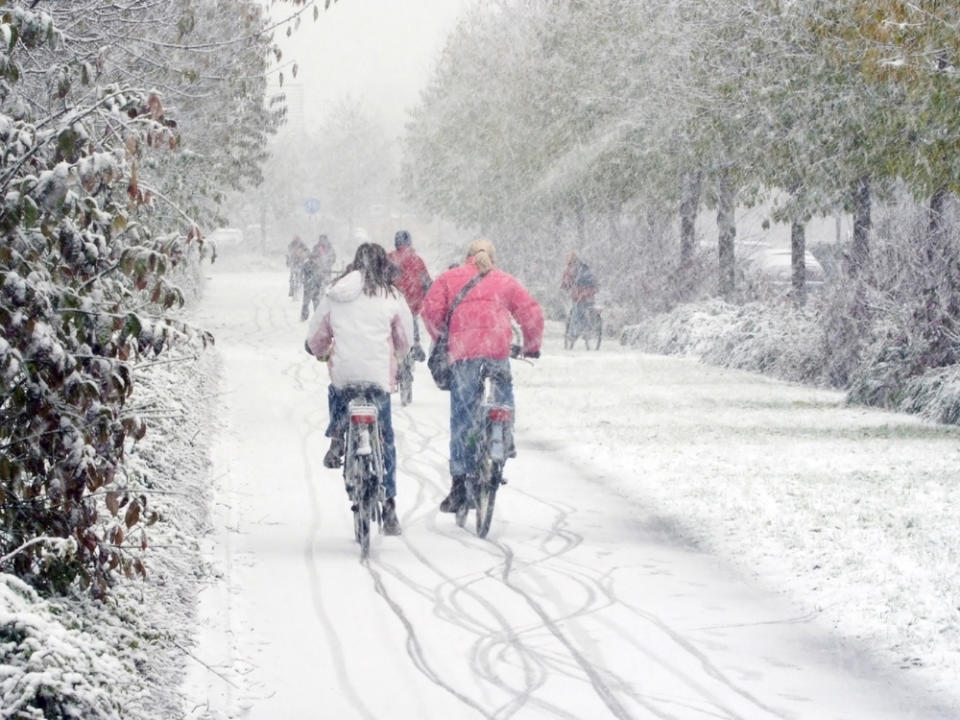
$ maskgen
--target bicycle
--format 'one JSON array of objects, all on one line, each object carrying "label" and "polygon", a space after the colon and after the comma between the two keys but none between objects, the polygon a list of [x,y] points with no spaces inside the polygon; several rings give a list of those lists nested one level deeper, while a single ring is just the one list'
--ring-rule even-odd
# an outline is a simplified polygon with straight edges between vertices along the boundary
[{"label": "bicycle", "polygon": [[599,350],[602,337],[602,316],[600,308],[592,304],[575,303],[568,314],[564,337],[564,349],[573,349],[577,341],[582,337],[587,350]]},{"label": "bicycle", "polygon": [[345,487],[349,497],[354,518],[355,538],[361,547],[361,559],[366,559],[369,555],[370,528],[374,523],[382,533],[383,526],[383,506],[385,502],[383,441],[380,427],[378,410],[372,396],[379,388],[367,385],[354,385],[347,388],[351,396],[348,402],[348,423],[345,437],[343,474]]},{"label": "bicycle", "polygon": [[[478,475],[467,477],[465,485],[466,497],[454,514],[458,527],[464,527],[470,509],[475,511],[477,537],[485,538],[491,526],[497,492],[500,486],[507,482],[502,473],[507,459],[514,456],[510,426],[514,408],[496,401],[498,379],[492,369],[484,367],[481,372],[480,381],[483,385],[483,398],[475,427],[480,429],[477,439],[478,453]],[[509,356],[514,359],[524,359],[520,345],[513,345]]]},{"label": "bicycle", "polygon": [[412,402],[413,367],[415,360],[412,354],[409,352],[398,362],[397,373],[397,385],[402,407],[408,405]]}]

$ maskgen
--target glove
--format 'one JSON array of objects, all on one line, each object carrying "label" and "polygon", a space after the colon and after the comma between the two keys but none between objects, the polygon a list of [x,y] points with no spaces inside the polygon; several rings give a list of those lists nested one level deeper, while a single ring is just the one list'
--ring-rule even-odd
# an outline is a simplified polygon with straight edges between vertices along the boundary
[{"label": "glove", "polygon": [[311,355],[313,355],[313,353],[311,349],[307,340],[305,340],[304,343],[304,347],[307,353]]},{"label": "glove", "polygon": [[540,350],[530,351],[524,353],[524,357],[532,359],[540,359]]}]

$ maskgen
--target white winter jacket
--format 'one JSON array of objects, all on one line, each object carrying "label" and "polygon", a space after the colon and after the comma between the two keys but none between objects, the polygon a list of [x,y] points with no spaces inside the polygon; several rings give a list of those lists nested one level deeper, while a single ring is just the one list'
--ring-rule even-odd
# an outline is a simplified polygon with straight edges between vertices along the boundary
[{"label": "white winter jacket", "polygon": [[396,389],[397,358],[405,355],[410,349],[413,336],[412,318],[405,300],[398,290],[395,295],[381,294],[372,297],[363,293],[361,273],[354,270],[329,286],[309,324],[307,344],[311,352],[318,357],[329,356],[329,371],[332,384],[338,388],[353,383],[372,383],[391,393]]}]

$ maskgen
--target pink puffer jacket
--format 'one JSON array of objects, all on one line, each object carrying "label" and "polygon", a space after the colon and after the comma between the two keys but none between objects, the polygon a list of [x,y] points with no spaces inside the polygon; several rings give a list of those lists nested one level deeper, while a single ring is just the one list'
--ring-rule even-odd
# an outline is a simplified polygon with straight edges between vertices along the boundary
[{"label": "pink puffer jacket", "polygon": [[[539,352],[542,339],[544,323],[542,309],[520,282],[507,273],[495,268],[487,273],[466,295],[454,310],[449,329],[448,352],[450,361],[481,357],[508,358],[512,341],[511,316],[522,330],[524,352]],[[444,321],[449,307],[459,292],[478,271],[471,258],[465,264],[442,273],[434,282],[424,299],[421,315],[430,334],[435,340]]]}]

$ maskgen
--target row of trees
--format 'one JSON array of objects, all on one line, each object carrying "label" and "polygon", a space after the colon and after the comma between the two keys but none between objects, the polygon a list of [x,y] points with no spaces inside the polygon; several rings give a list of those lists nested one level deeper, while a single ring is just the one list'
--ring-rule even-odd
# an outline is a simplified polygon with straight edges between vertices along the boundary
[{"label": "row of trees", "polygon": [[735,208],[764,200],[774,203],[773,220],[791,224],[795,300],[804,302],[804,226],[812,216],[845,210],[854,213],[854,239],[847,256],[847,273],[856,277],[869,261],[873,204],[888,199],[898,184],[928,204],[930,264],[949,260],[943,221],[946,200],[960,187],[960,41],[958,4],[923,0],[705,0],[699,3],[561,0],[507,1],[476,9],[451,38],[409,125],[404,181],[408,195],[429,210],[497,234],[535,277],[544,253],[565,237],[567,244],[586,246],[601,235],[614,241],[593,254],[610,256],[611,283],[628,287],[650,269],[669,280],[660,287],[688,289],[697,281],[695,218],[704,204],[718,212],[717,290],[726,298],[735,294]]},{"label": "row of trees", "polygon": [[[12,570],[46,592],[64,590],[77,581],[103,593],[114,573],[144,574],[145,527],[158,518],[147,497],[124,471],[125,447],[147,430],[131,399],[138,372],[148,372],[151,360],[181,341],[209,342],[212,338],[179,322],[170,311],[184,301],[179,285],[204,252],[203,230],[216,224],[219,204],[227,190],[258,179],[266,139],[282,120],[282,107],[266,96],[268,67],[277,60],[268,12],[257,0],[131,0],[121,3],[80,0],[57,2],[0,0],[0,425],[0,571]],[[290,10],[303,13],[312,4],[295,1]]]}]

